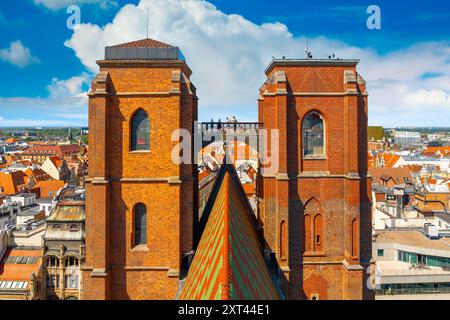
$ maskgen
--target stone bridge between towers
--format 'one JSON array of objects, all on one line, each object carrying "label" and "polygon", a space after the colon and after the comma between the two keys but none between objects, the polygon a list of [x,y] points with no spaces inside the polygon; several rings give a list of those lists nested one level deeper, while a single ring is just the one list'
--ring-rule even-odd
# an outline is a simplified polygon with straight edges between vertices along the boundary
[{"label": "stone bridge between towers", "polygon": [[263,128],[263,123],[255,122],[197,122],[196,138],[201,139],[201,148],[205,148],[212,143],[222,141],[225,146],[228,142],[236,141],[243,142],[257,150],[258,150],[261,131]]}]

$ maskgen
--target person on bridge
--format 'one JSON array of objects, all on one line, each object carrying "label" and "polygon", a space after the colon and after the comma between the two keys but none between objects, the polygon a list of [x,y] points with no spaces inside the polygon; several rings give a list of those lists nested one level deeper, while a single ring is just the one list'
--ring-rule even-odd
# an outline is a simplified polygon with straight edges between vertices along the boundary
[{"label": "person on bridge", "polygon": [[235,116],[233,116],[231,121],[234,125],[233,124],[234,128],[234,131],[238,130],[237,129],[237,120]]}]

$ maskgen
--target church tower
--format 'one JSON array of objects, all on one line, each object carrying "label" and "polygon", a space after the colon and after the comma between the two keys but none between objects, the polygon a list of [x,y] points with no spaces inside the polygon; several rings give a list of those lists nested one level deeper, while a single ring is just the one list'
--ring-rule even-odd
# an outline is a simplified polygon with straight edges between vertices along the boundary
[{"label": "church tower", "polygon": [[179,141],[172,141],[172,133],[178,129],[187,129],[192,135],[194,122],[197,118],[197,104],[196,89],[190,81],[191,72],[178,48],[149,39],[107,47],[105,51],[105,59],[97,62],[100,68],[99,73],[93,81],[89,97],[89,176],[87,180],[86,207],[86,257],[82,269],[82,299],[175,299],[177,291],[182,256],[193,249],[193,232],[197,218],[197,169],[192,157],[190,164],[178,164],[172,161],[171,155],[174,147]]},{"label": "church tower", "polygon": [[[355,69],[359,60],[318,60],[314,59],[298,60],[272,60],[266,70],[267,80],[260,90],[259,104],[259,120],[268,131],[279,130],[279,162],[277,171],[268,173],[261,170],[258,179],[259,218],[264,228],[264,235],[268,245],[275,255],[282,272],[281,282],[287,298],[294,299],[371,299],[373,293],[367,286],[371,261],[371,225],[370,192],[371,181],[367,174],[367,95],[365,82]],[[268,154],[273,159],[277,156],[268,143]]]}]

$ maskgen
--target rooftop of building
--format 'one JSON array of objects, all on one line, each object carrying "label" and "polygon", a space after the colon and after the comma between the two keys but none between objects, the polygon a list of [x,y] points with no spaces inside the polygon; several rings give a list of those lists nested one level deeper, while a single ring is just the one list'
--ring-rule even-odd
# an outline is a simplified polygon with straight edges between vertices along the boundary
[{"label": "rooftop of building", "polygon": [[155,60],[185,60],[179,48],[156,40],[147,38],[135,41],[128,42],[105,47],[105,60]]},{"label": "rooftop of building", "polygon": [[173,48],[174,46],[155,40],[153,39],[148,38],[144,39],[128,42],[115,45],[109,47],[131,48],[133,47],[138,48]]},{"label": "rooftop of building", "polygon": [[442,250],[450,252],[450,238],[444,238],[432,240],[425,236],[422,232],[413,230],[406,230],[402,231],[396,230],[384,230],[377,232],[374,238],[374,242],[379,243],[393,243],[423,248],[424,249],[438,250]]},{"label": "rooftop of building", "polygon": [[32,273],[38,274],[41,262],[42,250],[41,248],[12,247],[14,248],[8,248],[0,264],[0,290],[21,290],[28,289]]},{"label": "rooftop of building", "polygon": [[348,67],[355,67],[359,63],[360,59],[272,59],[272,60],[267,67],[265,71],[266,74],[270,73],[274,67],[283,66],[281,67],[302,66],[325,66]]}]

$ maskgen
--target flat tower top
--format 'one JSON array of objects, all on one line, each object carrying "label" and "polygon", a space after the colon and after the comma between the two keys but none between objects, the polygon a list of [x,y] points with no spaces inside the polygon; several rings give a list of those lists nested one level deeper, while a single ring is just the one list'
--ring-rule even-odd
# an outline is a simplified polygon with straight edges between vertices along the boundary
[{"label": "flat tower top", "polygon": [[105,60],[185,60],[179,48],[153,39],[143,39],[140,40],[124,43],[112,46],[107,46],[105,49]]},{"label": "flat tower top", "polygon": [[359,59],[273,59],[268,66],[265,71],[266,74],[270,73],[275,66],[293,67],[298,66],[343,66],[354,67],[359,63]]}]

